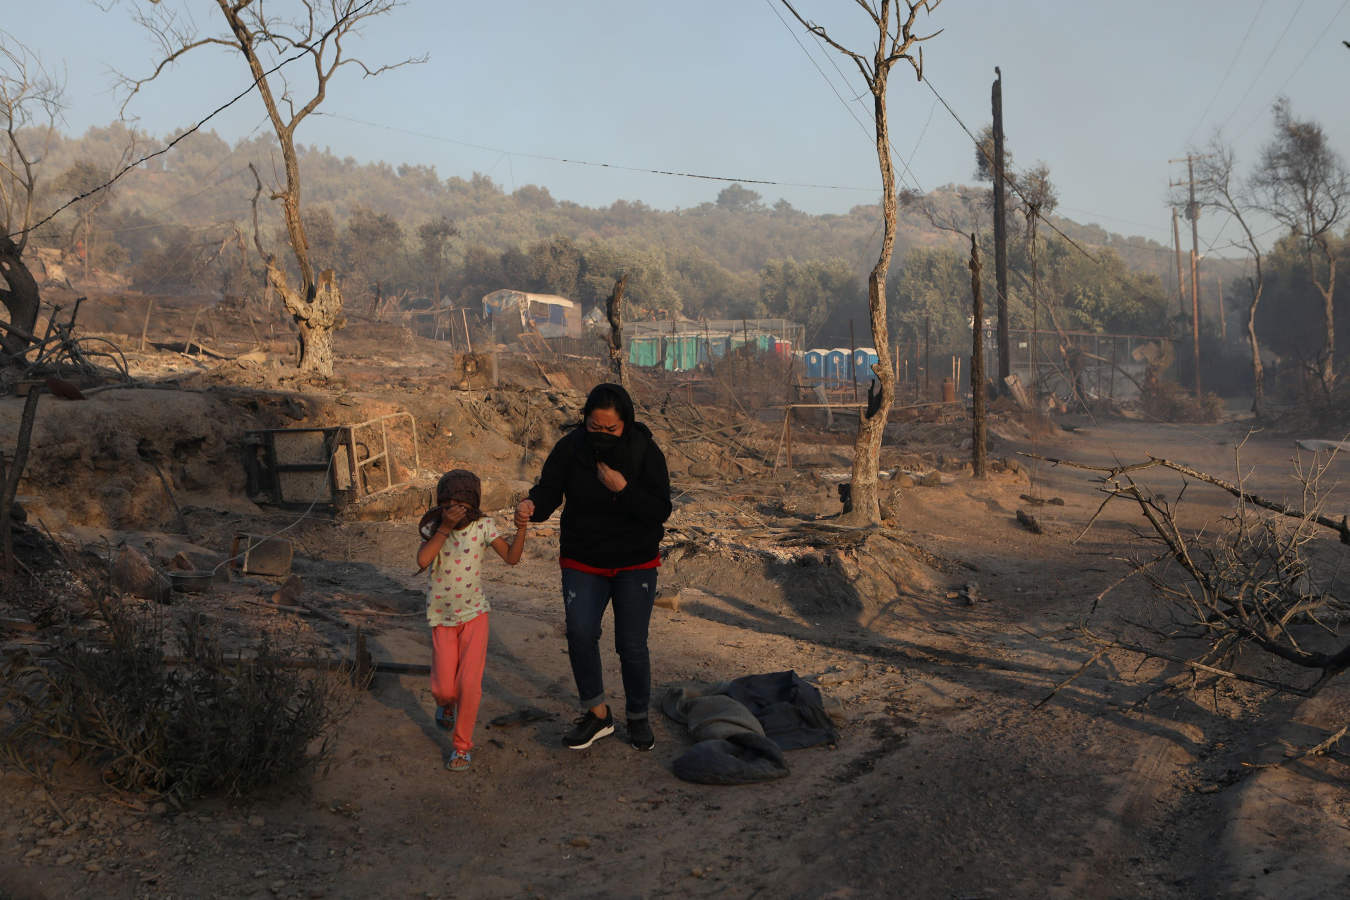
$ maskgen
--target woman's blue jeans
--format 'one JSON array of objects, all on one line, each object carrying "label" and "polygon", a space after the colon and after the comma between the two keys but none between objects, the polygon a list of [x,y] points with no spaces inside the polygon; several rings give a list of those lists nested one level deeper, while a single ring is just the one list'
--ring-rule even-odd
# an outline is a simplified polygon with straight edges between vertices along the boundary
[{"label": "woman's blue jeans", "polygon": [[611,577],[563,568],[562,580],[568,652],[582,708],[590,708],[606,702],[599,645],[605,608],[613,600],[615,648],[620,660],[626,712],[628,719],[646,719],[649,714],[651,679],[648,633],[656,589],[657,571],[653,569],[621,571]]}]

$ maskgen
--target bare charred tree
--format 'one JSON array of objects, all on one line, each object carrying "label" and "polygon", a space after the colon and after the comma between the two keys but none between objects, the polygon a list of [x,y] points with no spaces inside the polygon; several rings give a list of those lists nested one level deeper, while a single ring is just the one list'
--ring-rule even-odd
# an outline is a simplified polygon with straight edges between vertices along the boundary
[{"label": "bare charred tree", "polygon": [[606,313],[610,331],[607,339],[611,371],[616,382],[627,388],[629,387],[626,369],[623,358],[622,325],[622,312],[623,296],[628,276],[624,274],[616,280],[613,290],[606,303]]},{"label": "bare charred tree", "polygon": [[0,124],[4,129],[4,145],[0,149],[0,266],[0,300],[8,312],[9,326],[0,337],[0,349],[11,358],[19,358],[30,345],[41,302],[39,287],[24,258],[35,216],[35,196],[39,182],[40,164],[56,135],[55,124],[61,105],[62,85],[44,70],[40,62],[29,51],[0,31]]},{"label": "bare charred tree", "polygon": [[[333,268],[316,271],[302,221],[301,182],[295,139],[296,128],[322,104],[333,76],[344,66],[356,66],[368,77],[420,60],[407,59],[395,64],[372,68],[345,53],[344,40],[358,33],[362,23],[399,5],[395,0],[298,0],[293,18],[253,0],[215,0],[228,32],[203,36],[195,31],[189,11],[171,9],[167,3],[152,3],[153,10],[137,9],[135,19],[155,36],[166,52],[149,77],[125,80],[128,101],[182,56],[201,47],[218,46],[243,55],[279,143],[286,181],[271,196],[279,202],[300,283],[292,287],[285,267],[270,253],[264,256],[269,285],[279,294],[298,331],[299,370],[327,377],[333,373],[333,332],[344,325],[342,297]],[[280,70],[287,61],[306,57],[312,78],[307,89],[298,93]]]},{"label": "bare charred tree", "polygon": [[1239,224],[1243,234],[1242,240],[1232,243],[1251,256],[1255,273],[1249,280],[1251,294],[1247,309],[1246,328],[1251,354],[1253,381],[1253,395],[1252,412],[1258,416],[1264,414],[1264,371],[1255,324],[1257,311],[1264,288],[1263,252],[1252,231],[1248,219],[1256,209],[1245,186],[1236,180],[1234,154],[1232,148],[1224,145],[1216,138],[1204,154],[1196,153],[1197,196],[1200,203],[1226,212]]},{"label": "bare charred tree", "polygon": [[920,11],[931,15],[942,0],[855,0],[869,17],[875,32],[875,46],[869,48],[870,57],[846,47],[833,39],[825,28],[802,17],[788,0],[781,2],[806,29],[856,64],[873,98],[876,150],[882,179],[884,228],[880,255],[868,278],[869,313],[874,345],[879,350],[877,362],[871,366],[880,387],[880,403],[871,404],[860,414],[851,477],[851,509],[844,517],[852,525],[880,524],[878,480],[879,460],[885,425],[895,396],[895,376],[890,362],[885,284],[894,246],[897,221],[898,196],[891,152],[886,94],[889,74],[895,64],[906,60],[922,80],[922,44],[940,32],[918,37],[913,31]]},{"label": "bare charred tree", "polygon": [[1335,383],[1335,329],[1333,301],[1337,271],[1337,256],[1332,243],[1336,229],[1345,217],[1350,198],[1350,174],[1341,158],[1331,147],[1321,126],[1311,121],[1301,121],[1294,118],[1287,98],[1281,98],[1274,105],[1275,135],[1264,151],[1254,178],[1254,185],[1264,201],[1263,208],[1299,240],[1310,280],[1323,299],[1325,336],[1319,367],[1323,390],[1328,396]]}]

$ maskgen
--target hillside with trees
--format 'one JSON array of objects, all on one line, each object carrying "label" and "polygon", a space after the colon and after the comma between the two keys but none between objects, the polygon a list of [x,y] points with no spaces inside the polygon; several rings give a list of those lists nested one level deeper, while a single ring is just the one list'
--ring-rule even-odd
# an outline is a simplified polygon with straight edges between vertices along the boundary
[{"label": "hillside with trees", "polygon": [[[305,226],[315,266],[336,271],[349,309],[360,312],[382,304],[475,306],[484,294],[503,287],[558,294],[592,305],[604,301],[620,272],[629,274],[626,296],[636,316],[738,317],[782,316],[803,322],[810,345],[847,344],[849,321],[866,322],[866,274],[879,246],[880,207],[863,203],[842,214],[813,215],[734,183],[696,207],[665,211],[625,198],[599,209],[555,199],[544,186],[526,185],[510,192],[483,174],[443,177],[432,167],[363,163],[314,146],[298,148],[306,185]],[[232,144],[203,131],[129,173],[95,202],[83,201],[38,230],[34,243],[66,253],[68,276],[91,270],[123,276],[131,288],[150,293],[188,293],[233,304],[262,293],[263,274],[253,246],[254,166],[263,182],[259,227],[271,244],[282,238],[282,222],[266,198],[279,175],[279,155],[274,140],[259,134]],[[1141,237],[1122,236],[1051,214],[1038,236],[1040,299],[1054,306],[1063,329],[1160,334],[1181,330],[1171,249]],[[966,347],[970,299],[966,233],[975,229],[984,248],[993,245],[986,187],[949,185],[902,206],[888,289],[894,341],[913,341],[927,327],[934,349]],[[116,123],[75,138],[59,136],[44,163],[38,206],[51,210],[122,164],[132,150],[156,146],[159,142]],[[1026,231],[1014,215],[1010,243],[1012,327],[1032,326],[1031,271]],[[1209,269],[1222,274],[1234,299],[1241,289],[1237,263],[1221,263]],[[992,267],[986,267],[986,297],[993,296]]]}]

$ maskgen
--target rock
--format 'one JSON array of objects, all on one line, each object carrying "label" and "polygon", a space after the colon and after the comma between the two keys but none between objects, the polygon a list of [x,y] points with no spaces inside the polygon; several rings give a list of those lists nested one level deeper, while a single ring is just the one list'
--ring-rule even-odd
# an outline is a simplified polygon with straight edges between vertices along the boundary
[{"label": "rock", "polygon": [[654,600],[654,606],[677,612],[680,610],[680,599],[679,594],[663,593],[658,593]]},{"label": "rock", "polygon": [[249,817],[247,821],[248,826],[255,829],[260,829],[264,827],[266,823],[264,817],[255,814]]},{"label": "rock", "polygon": [[720,475],[720,471],[716,464],[710,461],[702,460],[697,460],[688,467],[689,475],[695,478],[715,478]]},{"label": "rock", "polygon": [[570,842],[571,846],[581,849],[586,849],[591,846],[591,842],[588,838],[581,836],[573,838]]},{"label": "rock", "polygon": [[288,576],[280,589],[272,594],[271,601],[276,604],[289,606],[295,605],[302,595],[304,590],[303,580],[297,574]]},{"label": "rock", "polygon": [[164,816],[168,814],[169,809],[166,803],[162,802],[159,802],[152,804],[149,811],[152,815],[159,816]]},{"label": "rock", "polygon": [[75,861],[75,855],[68,853],[61,855],[57,860],[57,865],[65,866],[70,864]]},{"label": "rock", "polygon": [[171,595],[171,582],[144,554],[132,547],[123,545],[118,551],[113,564],[111,575],[112,586],[118,591],[162,603],[167,603]]},{"label": "rock", "polygon": [[714,597],[706,592],[697,588],[685,587],[680,590],[674,599],[674,604],[671,608],[676,611],[691,604],[705,604],[714,601]]}]

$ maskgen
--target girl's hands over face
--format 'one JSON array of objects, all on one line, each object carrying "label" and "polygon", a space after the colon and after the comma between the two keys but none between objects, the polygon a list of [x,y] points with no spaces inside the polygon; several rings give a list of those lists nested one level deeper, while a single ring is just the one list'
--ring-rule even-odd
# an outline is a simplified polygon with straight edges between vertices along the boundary
[{"label": "girl's hands over face", "polygon": [[441,526],[452,530],[463,522],[467,514],[467,509],[463,504],[453,501],[441,508]]}]

